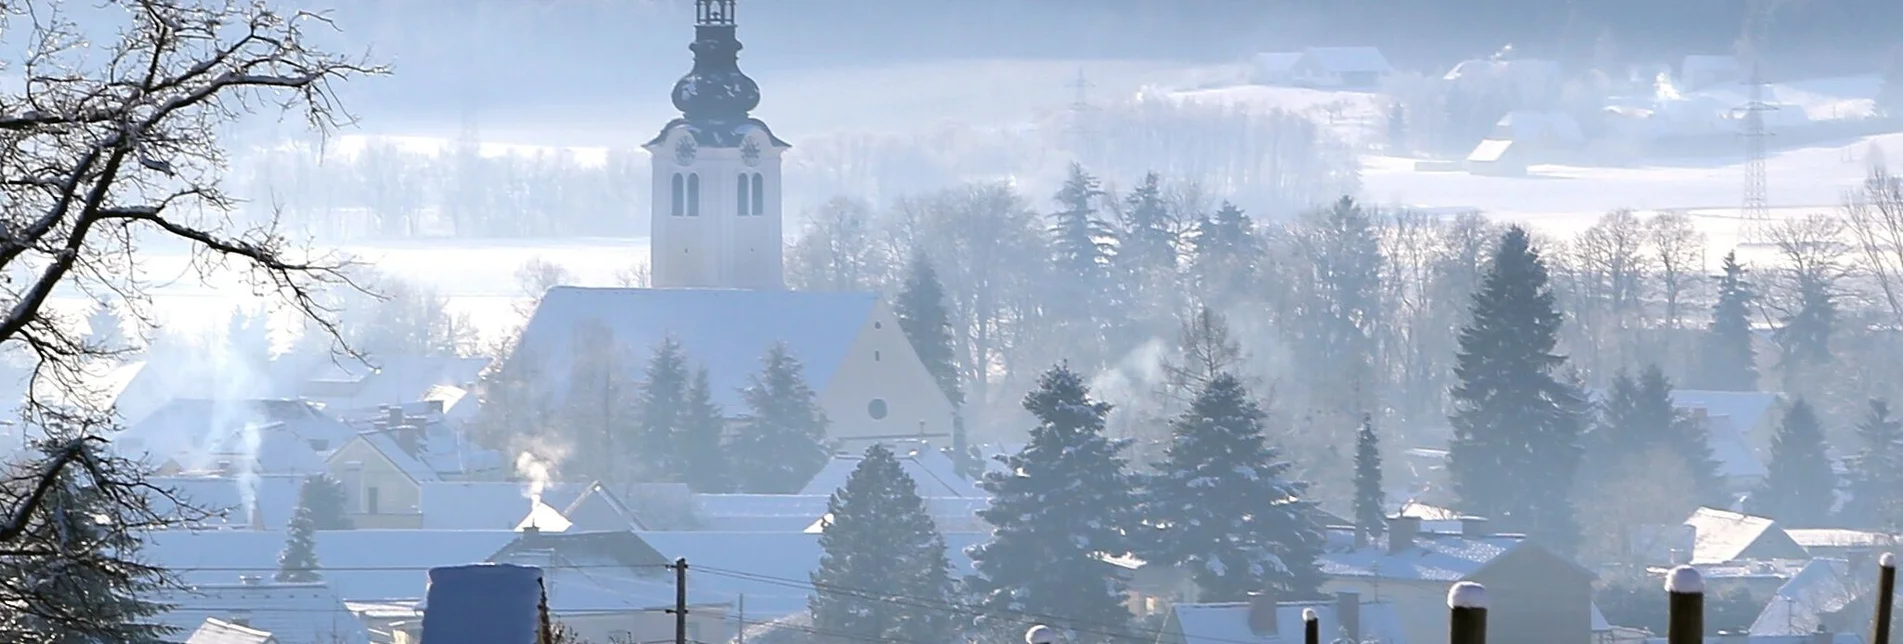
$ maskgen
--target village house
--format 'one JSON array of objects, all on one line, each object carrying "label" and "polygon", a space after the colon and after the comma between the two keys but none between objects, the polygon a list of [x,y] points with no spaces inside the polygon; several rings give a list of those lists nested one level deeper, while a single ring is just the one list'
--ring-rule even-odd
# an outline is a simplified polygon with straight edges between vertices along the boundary
[{"label": "village house", "polygon": [[[305,475],[260,475],[248,477],[216,476],[154,476],[147,479],[153,488],[169,492],[148,494],[153,511],[160,515],[189,519],[178,529],[235,529],[282,530],[287,526],[299,506],[302,486],[307,479]],[[180,502],[195,512],[181,512]],[[195,516],[200,512],[208,514],[202,518]]]},{"label": "village house", "polygon": [[191,634],[187,644],[226,644],[230,642],[273,642],[277,644],[371,644],[371,634],[361,621],[349,612],[340,598],[324,583],[287,583],[266,581],[263,576],[244,576],[235,583],[194,585],[182,590],[164,593],[158,600],[170,608],[156,616],[156,621],[180,634]]},{"label": "village house", "polygon": [[1695,530],[1693,551],[1690,562],[1694,564],[1717,564],[1745,560],[1806,560],[1811,555],[1772,519],[1711,508],[1699,508],[1683,523]]},{"label": "village house", "polygon": [[352,522],[363,528],[423,528],[421,488],[428,483],[482,480],[499,481],[509,474],[499,453],[474,447],[439,416],[410,416],[399,406],[389,406],[382,411],[385,418],[370,422],[371,429],[358,433],[329,454],[325,466],[329,474],[343,485]]},{"label": "village house", "polygon": [[[961,498],[976,498],[989,496],[957,470],[956,464],[944,452],[927,442],[914,440],[881,441],[893,452],[905,474],[917,485],[921,497]],[[864,458],[861,452],[842,452],[835,455],[800,491],[801,495],[827,496],[844,487],[847,480]]]},{"label": "village house", "polygon": [[[1808,562],[1777,589],[1753,623],[1749,631],[1752,636],[1801,636],[1820,632],[1837,633],[1861,633],[1867,631],[1875,617],[1876,577],[1875,556],[1864,555],[1855,560],[1832,558],[1817,558]],[[1903,621],[1892,617],[1892,630],[1903,626]]]},{"label": "village house", "polygon": [[1787,535],[1813,557],[1832,557],[1846,559],[1881,552],[1896,552],[1903,543],[1899,536],[1880,532],[1834,528],[1813,529],[1785,529]]},{"label": "village house", "polygon": [[1310,47],[1299,52],[1258,54],[1252,59],[1251,80],[1259,84],[1328,88],[1366,89],[1376,87],[1394,70],[1377,47],[1354,46],[1350,47]]},{"label": "village house", "polygon": [[129,426],[114,439],[115,450],[130,458],[140,458],[155,466],[159,475],[194,473],[311,474],[323,472],[323,456],[354,434],[354,430],[313,403],[292,399],[260,399],[230,400],[189,398],[172,400]]},{"label": "village house", "polygon": [[1422,532],[1418,518],[1398,517],[1389,519],[1387,534],[1373,539],[1358,538],[1353,530],[1329,530],[1327,547],[1319,561],[1325,578],[1324,593],[1356,592],[1368,601],[1392,603],[1409,640],[1421,642],[1441,641],[1447,632],[1446,594],[1456,582],[1471,581],[1487,586],[1492,601],[1489,613],[1489,633],[1499,641],[1586,644],[1593,639],[1592,572],[1520,535],[1491,533],[1482,518],[1464,518],[1460,533]]},{"label": "village house", "polygon": [[1359,644],[1405,644],[1409,641],[1398,614],[1391,603],[1364,601],[1357,593],[1343,592],[1330,600],[1277,602],[1265,595],[1253,597],[1247,602],[1215,603],[1178,603],[1171,607],[1158,640],[1159,644],[1181,644],[1296,643],[1304,640],[1304,610],[1316,611],[1323,642],[1344,641]]},{"label": "village house", "polygon": [[307,368],[286,370],[291,372],[280,376],[291,395],[318,403],[337,417],[352,420],[375,420],[387,405],[429,400],[434,395],[441,399],[442,389],[467,390],[475,386],[491,360],[480,357],[399,355],[379,356],[356,360],[322,361]]}]

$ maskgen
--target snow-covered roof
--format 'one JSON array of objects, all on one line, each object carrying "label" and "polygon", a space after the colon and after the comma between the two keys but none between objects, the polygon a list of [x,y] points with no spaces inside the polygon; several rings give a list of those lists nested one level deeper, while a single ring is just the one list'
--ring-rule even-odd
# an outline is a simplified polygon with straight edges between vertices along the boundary
[{"label": "snow-covered roof", "polygon": [[[345,607],[338,595],[325,583],[277,583],[260,580],[255,582],[195,585],[188,590],[163,592],[157,600],[172,607],[158,616],[157,621],[186,633],[194,632],[211,619],[248,624],[250,629],[267,633],[283,644],[315,644],[320,643],[369,644],[369,632],[361,621]],[[252,642],[259,640],[235,639],[221,641]]]},{"label": "snow-covered roof", "polygon": [[329,408],[354,410],[372,409],[379,405],[408,403],[422,400],[437,386],[466,387],[476,382],[490,361],[483,357],[393,355],[367,357],[368,364],[354,360],[324,361],[300,375],[297,386],[300,397],[322,402]]},{"label": "snow-covered roof", "polygon": [[[499,470],[503,464],[503,457],[499,452],[478,448],[464,440],[444,422],[428,422],[422,427],[423,435],[414,451],[405,448],[394,431],[376,430],[361,432],[353,440],[364,441],[367,446],[381,454],[413,481],[420,483],[438,482],[446,478],[456,478],[470,473]],[[332,460],[339,458],[333,453]]]},{"label": "snow-covered roof", "polygon": [[1470,59],[1457,64],[1441,77],[1446,81],[1457,81],[1473,79],[1486,80],[1500,79],[1516,82],[1549,82],[1560,77],[1562,73],[1562,67],[1558,61],[1538,59]]},{"label": "snow-covered roof", "polygon": [[1852,582],[1848,562],[1840,559],[1819,558],[1812,560],[1782,585],[1752,624],[1749,632],[1754,635],[1801,635],[1816,632],[1823,623],[1824,615],[1842,610],[1855,599],[1859,591]]},{"label": "snow-covered roof", "polygon": [[[531,510],[527,484],[518,482],[430,482],[419,485],[419,509],[422,515],[422,528],[426,530],[512,530]],[[566,507],[588,489],[584,484],[556,483],[548,486],[543,493],[543,501],[553,507]]]},{"label": "snow-covered roof", "polygon": [[1268,52],[1255,54],[1251,59],[1252,73],[1256,75],[1254,79],[1258,82],[1275,79],[1292,71],[1301,60],[1304,55],[1300,52]]},{"label": "snow-covered roof", "polygon": [[1392,532],[1370,540],[1367,546],[1355,548],[1353,531],[1328,530],[1325,553],[1318,559],[1323,573],[1328,576],[1431,581],[1459,581],[1478,571],[1492,561],[1522,545],[1525,537],[1514,535],[1495,535],[1476,537],[1446,534],[1416,534],[1413,547],[1390,553],[1386,543]]},{"label": "snow-covered roof", "polygon": [[1381,51],[1377,47],[1367,46],[1350,46],[1348,47],[1313,47],[1305,49],[1302,53],[1310,61],[1319,68],[1336,73],[1349,73],[1362,72],[1385,73],[1392,71],[1392,67]]},{"label": "snow-covered roof", "polygon": [[670,335],[681,344],[690,363],[707,368],[713,399],[732,415],[745,409],[738,393],[760,369],[760,360],[772,345],[782,341],[803,366],[805,379],[815,391],[824,391],[873,311],[878,296],[868,293],[691,289],[592,288],[561,286],[548,290],[521,334],[513,360],[532,355],[537,362],[535,372],[550,391],[564,392],[576,351],[571,343],[591,324],[600,324],[628,354],[621,362],[630,378],[638,380],[651,349]]},{"label": "snow-covered roof", "polygon": [[[792,532],[643,531],[638,533],[641,539],[667,559],[686,558],[694,568],[703,571],[696,583],[732,599],[745,594],[749,621],[763,621],[805,610],[808,591],[798,586],[810,582],[810,573],[817,569],[822,554],[817,535]],[[947,532],[944,536],[953,577],[961,577],[973,570],[967,550],[990,537],[987,533]],[[735,572],[744,573],[752,578],[734,577]]]},{"label": "snow-covered roof", "polygon": [[1768,534],[1781,529],[1773,519],[1704,507],[1700,507],[1683,523],[1693,527],[1696,532],[1692,564],[1721,563],[1740,559],[1746,552]]},{"label": "snow-covered roof", "polygon": [[1777,406],[1779,395],[1775,393],[1717,391],[1676,389],[1671,392],[1672,403],[1680,409],[1703,409],[1708,416],[1728,416],[1735,429],[1749,439],[1750,433],[1763,425],[1766,418]]},{"label": "snow-covered roof", "polygon": [[324,471],[321,454],[337,447],[354,435],[354,430],[307,401],[282,399],[237,400],[179,399],[166,404],[130,426],[115,438],[115,447],[128,457],[146,457],[154,466],[171,460],[186,468],[206,468],[235,455],[249,453],[247,429],[258,437],[257,455],[261,471],[269,473],[312,473]]},{"label": "snow-covered roof", "polygon": [[[508,530],[361,530],[318,531],[315,536],[321,576],[338,597],[354,601],[411,600],[423,597],[428,567],[482,562],[519,536]],[[190,585],[234,584],[242,576],[271,577],[277,570],[277,559],[287,539],[283,531],[214,530],[198,531],[159,531],[147,535],[142,554],[152,563],[166,568]]]},{"label": "snow-covered roof", "polygon": [[1497,162],[1503,159],[1514,144],[1513,140],[1489,139],[1481,140],[1465,160],[1469,162],[1490,163]]},{"label": "snow-covered roof", "polygon": [[185,640],[185,644],[280,644],[268,631],[251,628],[214,618],[208,618]]},{"label": "snow-covered roof", "polygon": [[1898,537],[1878,532],[1847,529],[1785,529],[1786,533],[1801,546],[1807,549],[1816,548],[1875,548],[1896,546],[1899,541]]},{"label": "snow-covered roof", "polygon": [[571,524],[569,529],[577,531],[613,531],[644,530],[648,528],[638,514],[617,495],[598,483],[588,486],[585,492],[562,510],[562,516]]},{"label": "snow-covered roof", "polygon": [[[1275,632],[1257,635],[1250,625],[1250,606],[1247,602],[1225,603],[1177,603],[1171,609],[1173,618],[1183,637],[1183,644],[1223,644],[1285,642],[1301,642],[1304,638],[1304,611],[1313,610],[1317,615],[1323,641],[1333,641],[1342,633],[1336,603],[1332,601],[1277,602]],[[1363,601],[1360,606],[1360,642],[1377,642],[1381,644],[1405,644],[1407,640],[1400,617],[1391,603],[1383,601]]]},{"label": "snow-covered roof", "polygon": [[[259,514],[258,521],[266,530],[281,530],[288,524],[299,503],[304,476],[264,475],[248,478],[196,476],[152,477],[147,481],[155,487],[169,491],[188,506],[203,511],[223,514],[189,528],[219,527],[250,528],[253,522],[246,501],[248,496],[254,500]],[[152,494],[153,509],[162,515],[171,516],[175,513],[175,503],[164,495]]]},{"label": "snow-covered roof", "polygon": [[[913,443],[891,446],[900,463],[901,468],[916,484],[920,497],[974,497],[987,496],[976,485],[958,473],[955,463],[938,449],[927,444]],[[801,490],[800,494],[828,496],[843,487],[853,471],[863,460],[863,456],[855,454],[837,454]]]}]

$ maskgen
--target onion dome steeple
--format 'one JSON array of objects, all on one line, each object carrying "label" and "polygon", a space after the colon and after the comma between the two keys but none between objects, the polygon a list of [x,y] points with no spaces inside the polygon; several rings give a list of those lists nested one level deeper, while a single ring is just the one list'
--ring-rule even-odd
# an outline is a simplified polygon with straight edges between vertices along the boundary
[{"label": "onion dome steeple", "polygon": [[735,0],[697,0],[696,40],[689,48],[694,54],[694,67],[674,85],[672,96],[673,103],[688,121],[734,122],[747,119],[749,111],[758,106],[761,97],[757,83],[740,71],[736,57],[742,46],[735,36]]}]

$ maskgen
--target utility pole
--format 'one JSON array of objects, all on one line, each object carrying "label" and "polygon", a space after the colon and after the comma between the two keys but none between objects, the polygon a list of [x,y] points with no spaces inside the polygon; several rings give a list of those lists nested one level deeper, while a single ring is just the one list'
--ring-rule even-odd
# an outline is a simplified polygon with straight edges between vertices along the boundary
[{"label": "utility pole", "polygon": [[678,558],[676,562],[668,567],[675,571],[676,583],[676,595],[675,608],[666,611],[675,615],[675,644],[688,644],[688,637],[687,618],[688,614],[687,601],[687,578],[688,564],[685,558]]},{"label": "utility pole", "polygon": [[746,626],[745,611],[745,593],[738,594],[737,617],[736,621],[737,627],[736,632],[737,644],[745,644],[745,631]]}]

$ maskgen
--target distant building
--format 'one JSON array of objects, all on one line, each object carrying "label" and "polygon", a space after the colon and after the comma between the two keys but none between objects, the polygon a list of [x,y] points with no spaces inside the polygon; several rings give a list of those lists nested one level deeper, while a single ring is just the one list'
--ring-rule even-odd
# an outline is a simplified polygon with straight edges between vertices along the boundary
[{"label": "distant building", "polygon": [[1345,641],[1360,644],[1406,644],[1409,640],[1395,607],[1389,602],[1366,601],[1357,593],[1344,592],[1327,601],[1277,601],[1266,594],[1245,602],[1219,603],[1177,603],[1171,607],[1158,640],[1159,644],[1233,644],[1245,642],[1296,643],[1304,639],[1303,611],[1312,610],[1317,614],[1322,642]]},{"label": "distant building", "polygon": [[[1749,632],[1754,636],[1801,636],[1819,632],[1846,633],[1862,633],[1867,631],[1875,617],[1875,565],[1873,557],[1864,556],[1853,562],[1845,559],[1819,558],[1809,562],[1778,589],[1752,624]],[[1903,625],[1903,621],[1892,617],[1892,632]]]},{"label": "distant building", "polygon": [[1593,640],[1592,572],[1520,535],[1489,533],[1484,519],[1466,518],[1460,532],[1450,534],[1422,532],[1418,518],[1390,518],[1386,534],[1359,544],[1352,530],[1330,530],[1325,551],[1319,560],[1325,577],[1324,592],[1355,592],[1368,601],[1391,603],[1400,617],[1408,639],[1417,642],[1443,641],[1447,631],[1446,593],[1454,583],[1471,580],[1487,586],[1491,598],[1489,632],[1498,641],[1585,644]]},{"label": "distant building", "polygon": [[1808,552],[1794,540],[1772,519],[1710,508],[1698,508],[1684,523],[1695,530],[1695,541],[1691,564],[1716,564],[1741,560],[1810,559]]},{"label": "distant building", "polygon": [[1523,176],[1531,164],[1562,162],[1582,148],[1587,140],[1578,122],[1567,113],[1556,111],[1521,110],[1508,113],[1499,120],[1487,137],[1479,143],[1466,159],[1469,171],[1475,174],[1494,176]]},{"label": "distant building", "polygon": [[[885,441],[895,454],[903,472],[917,484],[919,494],[924,497],[989,497],[974,482],[964,477],[950,458],[928,442],[905,440],[901,441]],[[843,452],[836,455],[798,494],[827,496],[842,488],[852,473],[865,458],[858,452]]]},{"label": "distant building", "polygon": [[335,592],[325,583],[285,583],[265,581],[263,576],[234,576],[238,583],[193,585],[183,590],[163,593],[156,599],[170,607],[155,617],[157,622],[192,635],[188,642],[210,644],[246,643],[305,644],[370,644],[370,632],[347,608]]},{"label": "distant building", "polygon": [[1270,85],[1289,85],[1319,88],[1364,89],[1377,87],[1394,70],[1377,47],[1313,47],[1297,52],[1266,53],[1258,54],[1251,59],[1250,79],[1253,83]]},{"label": "distant building", "polygon": [[475,447],[439,417],[412,416],[395,406],[383,409],[384,419],[368,423],[373,428],[360,432],[327,456],[326,470],[343,485],[353,521],[361,528],[421,528],[421,485],[445,481],[500,480],[509,474],[500,453]]}]

